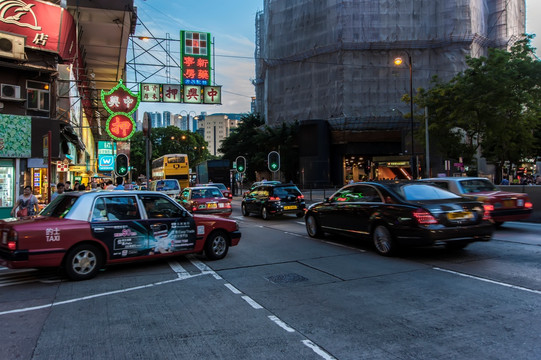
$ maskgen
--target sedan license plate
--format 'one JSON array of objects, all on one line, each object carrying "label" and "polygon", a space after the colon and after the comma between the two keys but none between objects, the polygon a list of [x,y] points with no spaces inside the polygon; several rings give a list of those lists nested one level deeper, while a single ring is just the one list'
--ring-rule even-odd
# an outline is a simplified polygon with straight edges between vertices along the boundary
[{"label": "sedan license plate", "polygon": [[213,209],[217,208],[217,203],[208,203],[207,206],[209,209]]},{"label": "sedan license plate", "polygon": [[474,217],[474,216],[472,212],[466,212],[468,211],[464,212],[452,212],[447,214],[448,219],[451,220],[459,220],[470,219]]},{"label": "sedan license plate", "polygon": [[295,205],[290,205],[288,206],[284,206],[284,210],[290,210],[297,209],[297,206]]}]

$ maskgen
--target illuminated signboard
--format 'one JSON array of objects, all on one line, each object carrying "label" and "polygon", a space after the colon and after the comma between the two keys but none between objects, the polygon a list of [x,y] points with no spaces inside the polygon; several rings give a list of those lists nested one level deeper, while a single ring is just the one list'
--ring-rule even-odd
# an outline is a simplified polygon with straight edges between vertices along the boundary
[{"label": "illuminated signboard", "polygon": [[162,98],[163,102],[176,103],[178,103],[182,101],[181,85],[175,84],[176,85],[170,84],[165,84],[163,85],[162,86]]},{"label": "illuminated signboard", "polygon": [[101,99],[105,108],[110,114],[110,115],[106,123],[106,130],[111,137],[116,140],[123,141],[129,139],[135,132],[136,128],[135,123],[131,115],[136,110],[140,103],[140,99],[138,95],[134,94],[122,84],[122,80],[120,80],[118,84],[108,92],[101,90]]},{"label": "illuminated signboard", "polygon": [[161,84],[141,83],[140,89],[140,93],[141,101],[144,102],[160,102],[161,100]]},{"label": "illuminated signboard", "polygon": [[210,33],[206,33],[186,31],[181,31],[181,63],[182,85],[198,85],[200,86],[211,85],[211,37]]},{"label": "illuminated signboard", "polygon": [[221,104],[221,86],[205,86],[203,90],[203,103],[208,104]]},{"label": "illuminated signboard", "polygon": [[184,90],[183,97],[184,103],[191,103],[193,104],[202,102],[201,87],[202,86],[198,86],[184,85]]}]

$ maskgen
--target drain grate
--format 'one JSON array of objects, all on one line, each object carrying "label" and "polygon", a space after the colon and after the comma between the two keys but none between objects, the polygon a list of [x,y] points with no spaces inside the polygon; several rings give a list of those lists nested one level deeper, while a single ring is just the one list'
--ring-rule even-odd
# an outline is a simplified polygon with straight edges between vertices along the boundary
[{"label": "drain grate", "polygon": [[276,284],[281,284],[294,283],[298,282],[307,281],[308,279],[300,275],[293,273],[289,273],[287,274],[283,274],[267,277],[266,279]]}]

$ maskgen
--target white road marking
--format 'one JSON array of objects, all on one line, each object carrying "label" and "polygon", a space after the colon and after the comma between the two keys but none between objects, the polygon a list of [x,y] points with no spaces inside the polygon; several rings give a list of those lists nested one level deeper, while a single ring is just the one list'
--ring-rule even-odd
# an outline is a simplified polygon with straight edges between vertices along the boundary
[{"label": "white road marking", "polygon": [[300,234],[289,232],[284,232],[285,234],[290,235],[291,235],[299,237],[308,237],[305,235]]},{"label": "white road marking", "polygon": [[312,341],[308,340],[302,340],[302,343],[313,350],[313,351],[324,359],[327,360],[336,360],[336,358],[335,358],[326,352],[318,346],[313,343]]},{"label": "white road marking", "polygon": [[272,321],[285,330],[291,333],[296,331],[294,329],[290,327],[285,323],[277,317],[273,315],[269,315],[268,318]]},{"label": "white road marking", "polygon": [[453,274],[460,276],[478,280],[482,281],[511,288],[541,295],[541,291],[527,288],[496,281],[484,278],[466,274],[450,270],[435,267],[432,269],[439,271],[445,272]]},{"label": "white road marking", "polygon": [[211,274],[215,279],[220,280],[223,278],[215,272],[209,267],[207,265],[191,256],[189,259],[191,263],[204,273],[207,274]]},{"label": "white road marking", "polygon": [[224,285],[235,294],[242,294],[242,292],[240,291],[232,285],[228,283],[224,284]]},{"label": "white road marking", "polygon": [[262,309],[264,308],[248,296],[242,296],[242,300],[243,299],[250,305],[255,309]]},{"label": "white road marking", "polygon": [[169,264],[173,271],[177,274],[179,278],[185,277],[190,275],[187,270],[184,269],[179,263],[175,261],[170,261]]},{"label": "white road marking", "polygon": [[0,316],[2,315],[25,312],[43,309],[48,308],[55,306],[63,305],[76,302],[88,300],[95,298],[134,291],[175,282],[204,275],[206,274],[204,273],[193,275],[189,275],[189,273],[187,277],[179,277],[174,279],[162,281],[158,282],[134,287],[102,293],[72,299],[63,301],[55,302],[38,306],[9,310],[0,312]]},{"label": "white road marking", "polygon": [[299,224],[304,226],[305,224],[305,222],[296,222]]}]

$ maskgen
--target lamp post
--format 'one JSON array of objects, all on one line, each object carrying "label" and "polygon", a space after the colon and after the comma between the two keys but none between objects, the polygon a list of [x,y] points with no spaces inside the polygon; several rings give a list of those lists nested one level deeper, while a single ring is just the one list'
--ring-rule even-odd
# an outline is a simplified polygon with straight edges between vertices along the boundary
[{"label": "lamp post", "polygon": [[[411,119],[410,117],[411,133],[411,159],[410,164],[411,168],[412,178],[417,179],[417,166],[416,159],[414,151],[414,125],[413,102],[413,77],[412,58],[408,51],[404,51],[408,57],[409,76],[410,84],[410,113]],[[395,66],[400,66],[403,62],[403,60],[400,56],[394,59]]]},{"label": "lamp post", "polygon": [[[190,131],[190,121],[190,116],[191,114],[195,115],[192,117],[197,120],[198,118],[197,114],[195,111],[191,111],[183,110],[180,113],[181,118],[182,118],[182,114],[185,113],[187,118],[187,128],[186,130]],[[194,132],[195,132],[195,129],[192,129],[191,131]]]}]

